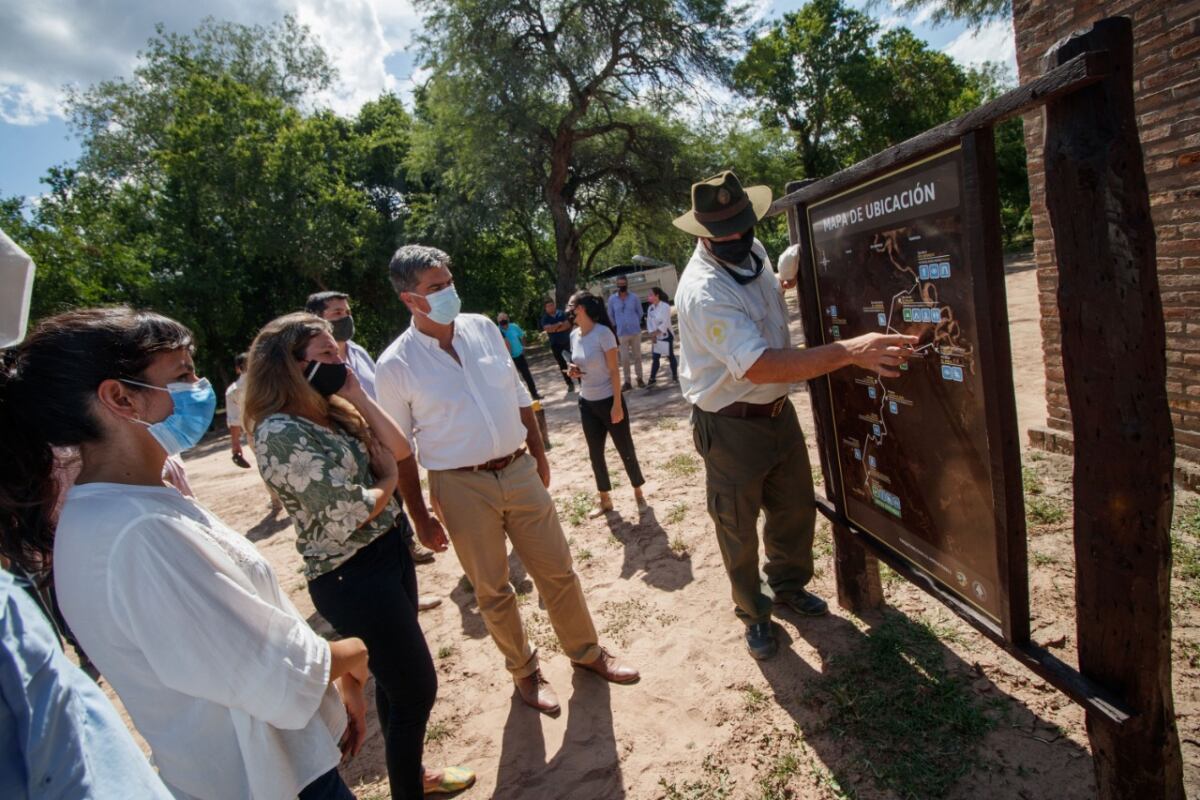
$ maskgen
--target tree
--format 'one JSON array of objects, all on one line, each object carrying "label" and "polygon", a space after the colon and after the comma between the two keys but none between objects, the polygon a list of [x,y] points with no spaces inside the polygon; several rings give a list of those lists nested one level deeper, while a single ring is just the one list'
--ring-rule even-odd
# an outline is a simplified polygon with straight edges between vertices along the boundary
[{"label": "tree", "polygon": [[[521,232],[534,265],[554,273],[557,299],[563,303],[585,269],[617,238],[636,207],[674,205],[686,187],[675,167],[682,154],[678,126],[664,120],[658,109],[669,108],[680,92],[701,80],[723,78],[744,11],[713,0],[595,0],[583,3],[554,0],[422,0],[426,30],[422,42],[423,65],[432,72],[424,93],[429,125],[425,135],[447,149],[453,166],[447,175],[449,185],[472,198],[482,198]],[[554,260],[551,264],[541,244],[543,230],[552,231]]]},{"label": "tree", "polygon": [[761,102],[760,121],[765,126],[783,127],[792,134],[803,169],[803,177],[820,177],[835,171],[847,160],[846,143],[853,138],[864,97],[873,96],[872,84],[875,74],[871,41],[878,28],[868,15],[848,7],[839,0],[813,0],[796,12],[787,14],[769,28],[766,34],[752,39],[743,59],[733,70],[733,81],[739,91]]},{"label": "tree", "polygon": [[1012,18],[1012,0],[900,0],[891,4],[893,11],[910,14],[932,8],[930,19],[936,26],[955,20],[963,21],[977,29],[987,23],[998,20]]}]

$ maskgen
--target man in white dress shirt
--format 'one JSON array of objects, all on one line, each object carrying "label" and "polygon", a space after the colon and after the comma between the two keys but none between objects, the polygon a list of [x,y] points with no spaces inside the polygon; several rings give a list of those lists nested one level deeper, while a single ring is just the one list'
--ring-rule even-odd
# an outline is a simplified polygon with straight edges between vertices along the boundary
[{"label": "man in white dress shirt", "polygon": [[[411,244],[398,250],[389,265],[390,279],[398,295],[412,313],[412,325],[381,354],[376,373],[378,400],[413,443],[420,465],[427,470],[432,507],[454,543],[457,556],[474,589],[484,622],[504,657],[523,701],[543,712],[557,713],[560,702],[539,670],[536,652],[527,640],[508,572],[507,537],[536,585],[563,650],[577,667],[594,671],[611,682],[628,683],[637,680],[639,672],[622,664],[600,645],[548,487],[551,474],[529,394],[519,377],[501,333],[486,316],[461,313],[447,254],[434,248]],[[427,509],[412,458],[400,463],[400,490],[421,541],[435,550],[446,549],[446,532]]]},{"label": "man in white dress shirt", "polygon": [[681,347],[679,375],[682,393],[693,407],[694,444],[705,462],[708,505],[731,586],[737,616],[746,624],[746,644],[755,659],[773,657],[778,647],[770,620],[772,601],[762,589],[758,561],[758,514],[764,511],[765,573],[775,602],[807,616],[827,613],[827,604],[804,588],[812,577],[815,512],[811,471],[805,441],[788,393],[791,384],[852,366],[894,377],[899,364],[908,358],[915,336],[870,334],[815,348],[792,349],[785,301],[763,245],[754,236],[754,224],[768,212],[772,190],[764,185],[745,188],[729,170],[692,186],[692,210],[676,219],[673,224],[698,238],[697,246],[682,275],[676,295]]}]

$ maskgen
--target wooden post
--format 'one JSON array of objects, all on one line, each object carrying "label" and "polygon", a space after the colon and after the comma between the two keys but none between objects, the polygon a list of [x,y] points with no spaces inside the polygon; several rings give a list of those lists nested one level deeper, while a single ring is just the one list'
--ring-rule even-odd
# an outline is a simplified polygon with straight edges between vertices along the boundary
[{"label": "wooden post", "polygon": [[1053,100],[1046,107],[1045,173],[1046,197],[1056,251],[1065,382],[1072,414],[1075,446],[1074,489],[1077,624],[1081,673],[1120,694],[1136,715],[1119,728],[1090,710],[1086,716],[1100,796],[1104,800],[1183,799],[1182,764],[1172,699],[1169,584],[1171,558],[1169,536],[1172,509],[1173,433],[1165,390],[1165,333],[1156,269],[1155,239],[1132,93],[1132,25],[1126,17],[1099,21],[1091,30],[1058,43],[1046,56],[1050,68],[1086,51],[1108,50],[1113,72],[1099,83]]},{"label": "wooden post", "polygon": [[[844,525],[831,520],[838,602],[841,607],[856,614],[879,607],[883,603],[882,587],[878,561]],[[829,419],[827,378],[821,377],[808,382],[810,400],[817,423],[815,427],[818,451],[822,454],[821,461],[827,498],[834,503],[842,495],[838,483],[840,477],[832,467],[837,457],[829,448],[836,444],[823,441],[821,419]],[[800,257],[806,264],[797,277],[811,273],[811,250],[805,218],[807,213],[806,206],[789,207],[787,215],[790,242],[800,244]],[[797,296],[807,341],[819,341],[818,331],[810,326],[821,324],[821,313],[813,287],[797,283]],[[790,182],[785,189],[789,193],[812,183],[812,179]],[[797,480],[807,480],[809,476],[798,476]]]}]

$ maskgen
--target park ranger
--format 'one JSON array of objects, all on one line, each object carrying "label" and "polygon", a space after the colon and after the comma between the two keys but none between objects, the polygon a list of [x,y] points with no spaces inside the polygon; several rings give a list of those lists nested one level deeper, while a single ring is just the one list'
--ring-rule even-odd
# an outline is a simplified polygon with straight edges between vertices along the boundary
[{"label": "park ranger", "polygon": [[[805,589],[813,574],[814,496],[808,451],[794,408],[788,398],[789,385],[849,366],[894,378],[917,338],[873,333],[818,347],[801,349],[791,347],[786,302],[764,246],[754,237],[754,226],[767,212],[773,195],[769,186],[742,187],[734,172],[726,171],[691,186],[692,210],[674,220],[676,226],[699,239],[681,278],[676,298],[681,340],[680,381],[683,395],[692,405],[693,441],[706,467],[707,503],[731,585],[736,614],[745,623],[747,648],[756,659],[770,658],[778,647],[770,618],[772,601],[808,617],[827,613],[827,603]],[[765,513],[766,588],[759,574],[757,521],[760,510]]]}]

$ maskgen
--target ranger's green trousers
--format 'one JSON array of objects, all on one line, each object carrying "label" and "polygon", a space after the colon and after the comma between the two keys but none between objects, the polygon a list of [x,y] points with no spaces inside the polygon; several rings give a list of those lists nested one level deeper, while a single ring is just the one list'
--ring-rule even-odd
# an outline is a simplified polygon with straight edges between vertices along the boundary
[{"label": "ranger's green trousers", "polygon": [[789,400],[777,417],[738,418],[722,416],[693,407],[693,443],[706,464],[707,508],[714,522],[719,546],[730,581],[737,616],[749,625],[769,621],[772,601],[762,589],[758,560],[758,511],[764,511],[763,535],[766,557],[765,573],[771,592],[780,597],[804,588],[812,577],[815,512],[812,476],[807,448],[794,408]]}]

